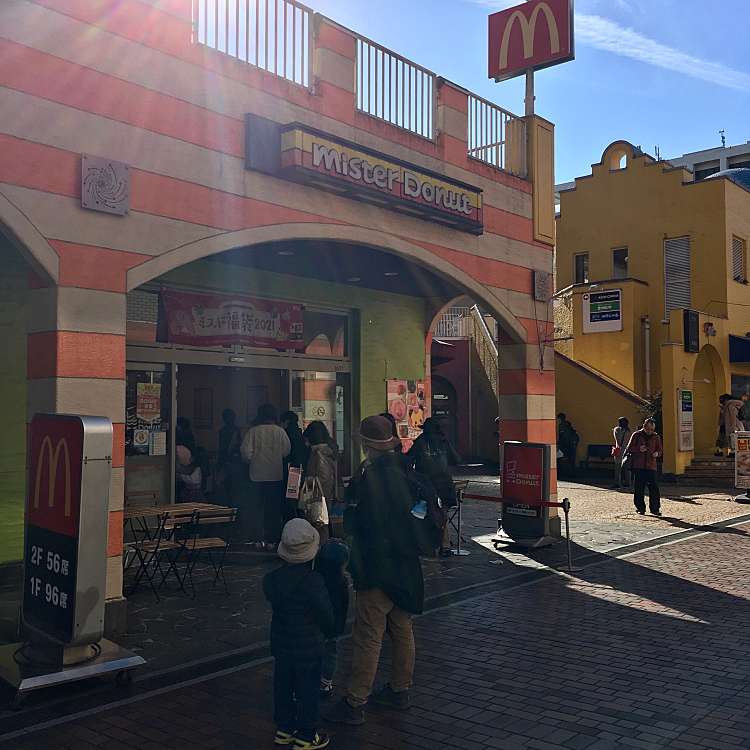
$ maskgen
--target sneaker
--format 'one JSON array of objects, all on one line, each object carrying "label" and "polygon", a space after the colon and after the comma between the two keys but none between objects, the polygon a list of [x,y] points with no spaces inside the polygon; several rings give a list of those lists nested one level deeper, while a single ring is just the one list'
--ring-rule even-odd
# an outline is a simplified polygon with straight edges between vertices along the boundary
[{"label": "sneaker", "polygon": [[410,707],[410,698],[408,690],[395,692],[388,683],[382,688],[371,695],[370,702],[375,705],[398,710],[408,710]]},{"label": "sneaker", "polygon": [[328,735],[316,733],[315,737],[310,740],[305,740],[297,737],[294,742],[294,746],[295,750],[317,750],[328,747],[330,743],[330,738]]},{"label": "sneaker", "polygon": [[278,746],[292,746],[295,742],[295,738],[294,733],[286,731],[278,728],[274,737],[274,744]]},{"label": "sneaker", "polygon": [[363,725],[365,720],[363,707],[353,707],[344,697],[329,710],[324,713],[324,718],[328,721],[335,723],[346,724],[353,726]]},{"label": "sneaker", "polygon": [[636,512],[640,515],[645,515],[645,510],[636,509],[638,510]]},{"label": "sneaker", "polygon": [[334,690],[333,681],[331,680],[321,679],[320,684],[319,690],[321,698],[330,698],[333,694]]}]

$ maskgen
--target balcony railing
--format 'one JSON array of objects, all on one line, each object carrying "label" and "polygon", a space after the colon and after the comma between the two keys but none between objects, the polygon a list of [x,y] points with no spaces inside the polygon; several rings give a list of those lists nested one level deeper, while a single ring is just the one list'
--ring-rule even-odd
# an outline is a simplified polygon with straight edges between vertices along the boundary
[{"label": "balcony railing", "polygon": [[193,0],[193,17],[195,41],[292,82],[308,88],[311,84],[312,36],[312,10],[294,0]]},{"label": "balcony railing", "polygon": [[526,157],[526,123],[523,119],[480,97],[470,94],[468,98],[468,156],[520,177],[527,177]]},{"label": "balcony railing", "polygon": [[434,139],[436,98],[435,74],[397,54],[361,36],[356,37],[356,104],[360,111],[428,139]]}]

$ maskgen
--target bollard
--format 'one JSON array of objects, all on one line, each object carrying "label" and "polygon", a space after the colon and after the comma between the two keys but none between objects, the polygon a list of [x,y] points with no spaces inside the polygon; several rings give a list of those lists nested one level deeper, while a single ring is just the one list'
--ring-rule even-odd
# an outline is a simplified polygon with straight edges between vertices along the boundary
[{"label": "bollard", "polygon": [[583,569],[573,566],[569,519],[570,503],[569,498],[564,498],[560,504],[564,512],[565,520],[567,554],[567,569],[569,573],[579,572]]}]

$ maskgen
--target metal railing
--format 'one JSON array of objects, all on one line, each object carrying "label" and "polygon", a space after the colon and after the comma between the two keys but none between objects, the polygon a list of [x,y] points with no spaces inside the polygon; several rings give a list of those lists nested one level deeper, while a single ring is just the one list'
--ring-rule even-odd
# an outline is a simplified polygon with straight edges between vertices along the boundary
[{"label": "metal railing", "polygon": [[473,94],[468,95],[468,156],[520,177],[527,177],[526,155],[526,122],[521,118],[484,99]]},{"label": "metal railing", "polygon": [[436,77],[434,73],[383,47],[361,36],[356,37],[356,96],[357,108],[362,112],[428,139],[435,139]]},{"label": "metal railing", "polygon": [[311,86],[313,11],[295,0],[193,0],[194,40],[199,43],[302,86],[307,87]]},{"label": "metal railing", "polygon": [[433,331],[434,336],[438,338],[448,338],[469,337],[471,324],[471,315],[469,307],[464,307],[454,306],[445,311],[436,324]]}]

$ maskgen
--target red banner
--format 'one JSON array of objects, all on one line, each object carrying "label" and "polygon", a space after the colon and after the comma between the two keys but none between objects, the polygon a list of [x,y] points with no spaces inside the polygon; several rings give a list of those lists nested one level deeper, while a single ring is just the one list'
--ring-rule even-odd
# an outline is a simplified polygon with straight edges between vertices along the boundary
[{"label": "red banner", "polygon": [[218,295],[165,291],[161,293],[166,318],[167,342],[201,346],[229,346],[237,344],[255,347],[304,350],[302,306],[279,301],[257,299],[235,295]]},{"label": "red banner", "polygon": [[521,504],[525,502],[536,503],[546,500],[544,447],[538,446],[532,446],[521,444],[504,443],[504,463],[502,480],[503,484],[503,501],[514,500]]},{"label": "red banner", "polygon": [[489,16],[489,45],[488,76],[498,81],[518,76],[529,70],[536,70],[574,59],[573,20],[572,0],[530,0],[530,1]]},{"label": "red banner", "polygon": [[28,524],[71,537],[76,537],[78,533],[81,491],[83,450],[83,427],[79,418],[60,415],[36,415],[30,424],[30,456],[26,514]]}]

